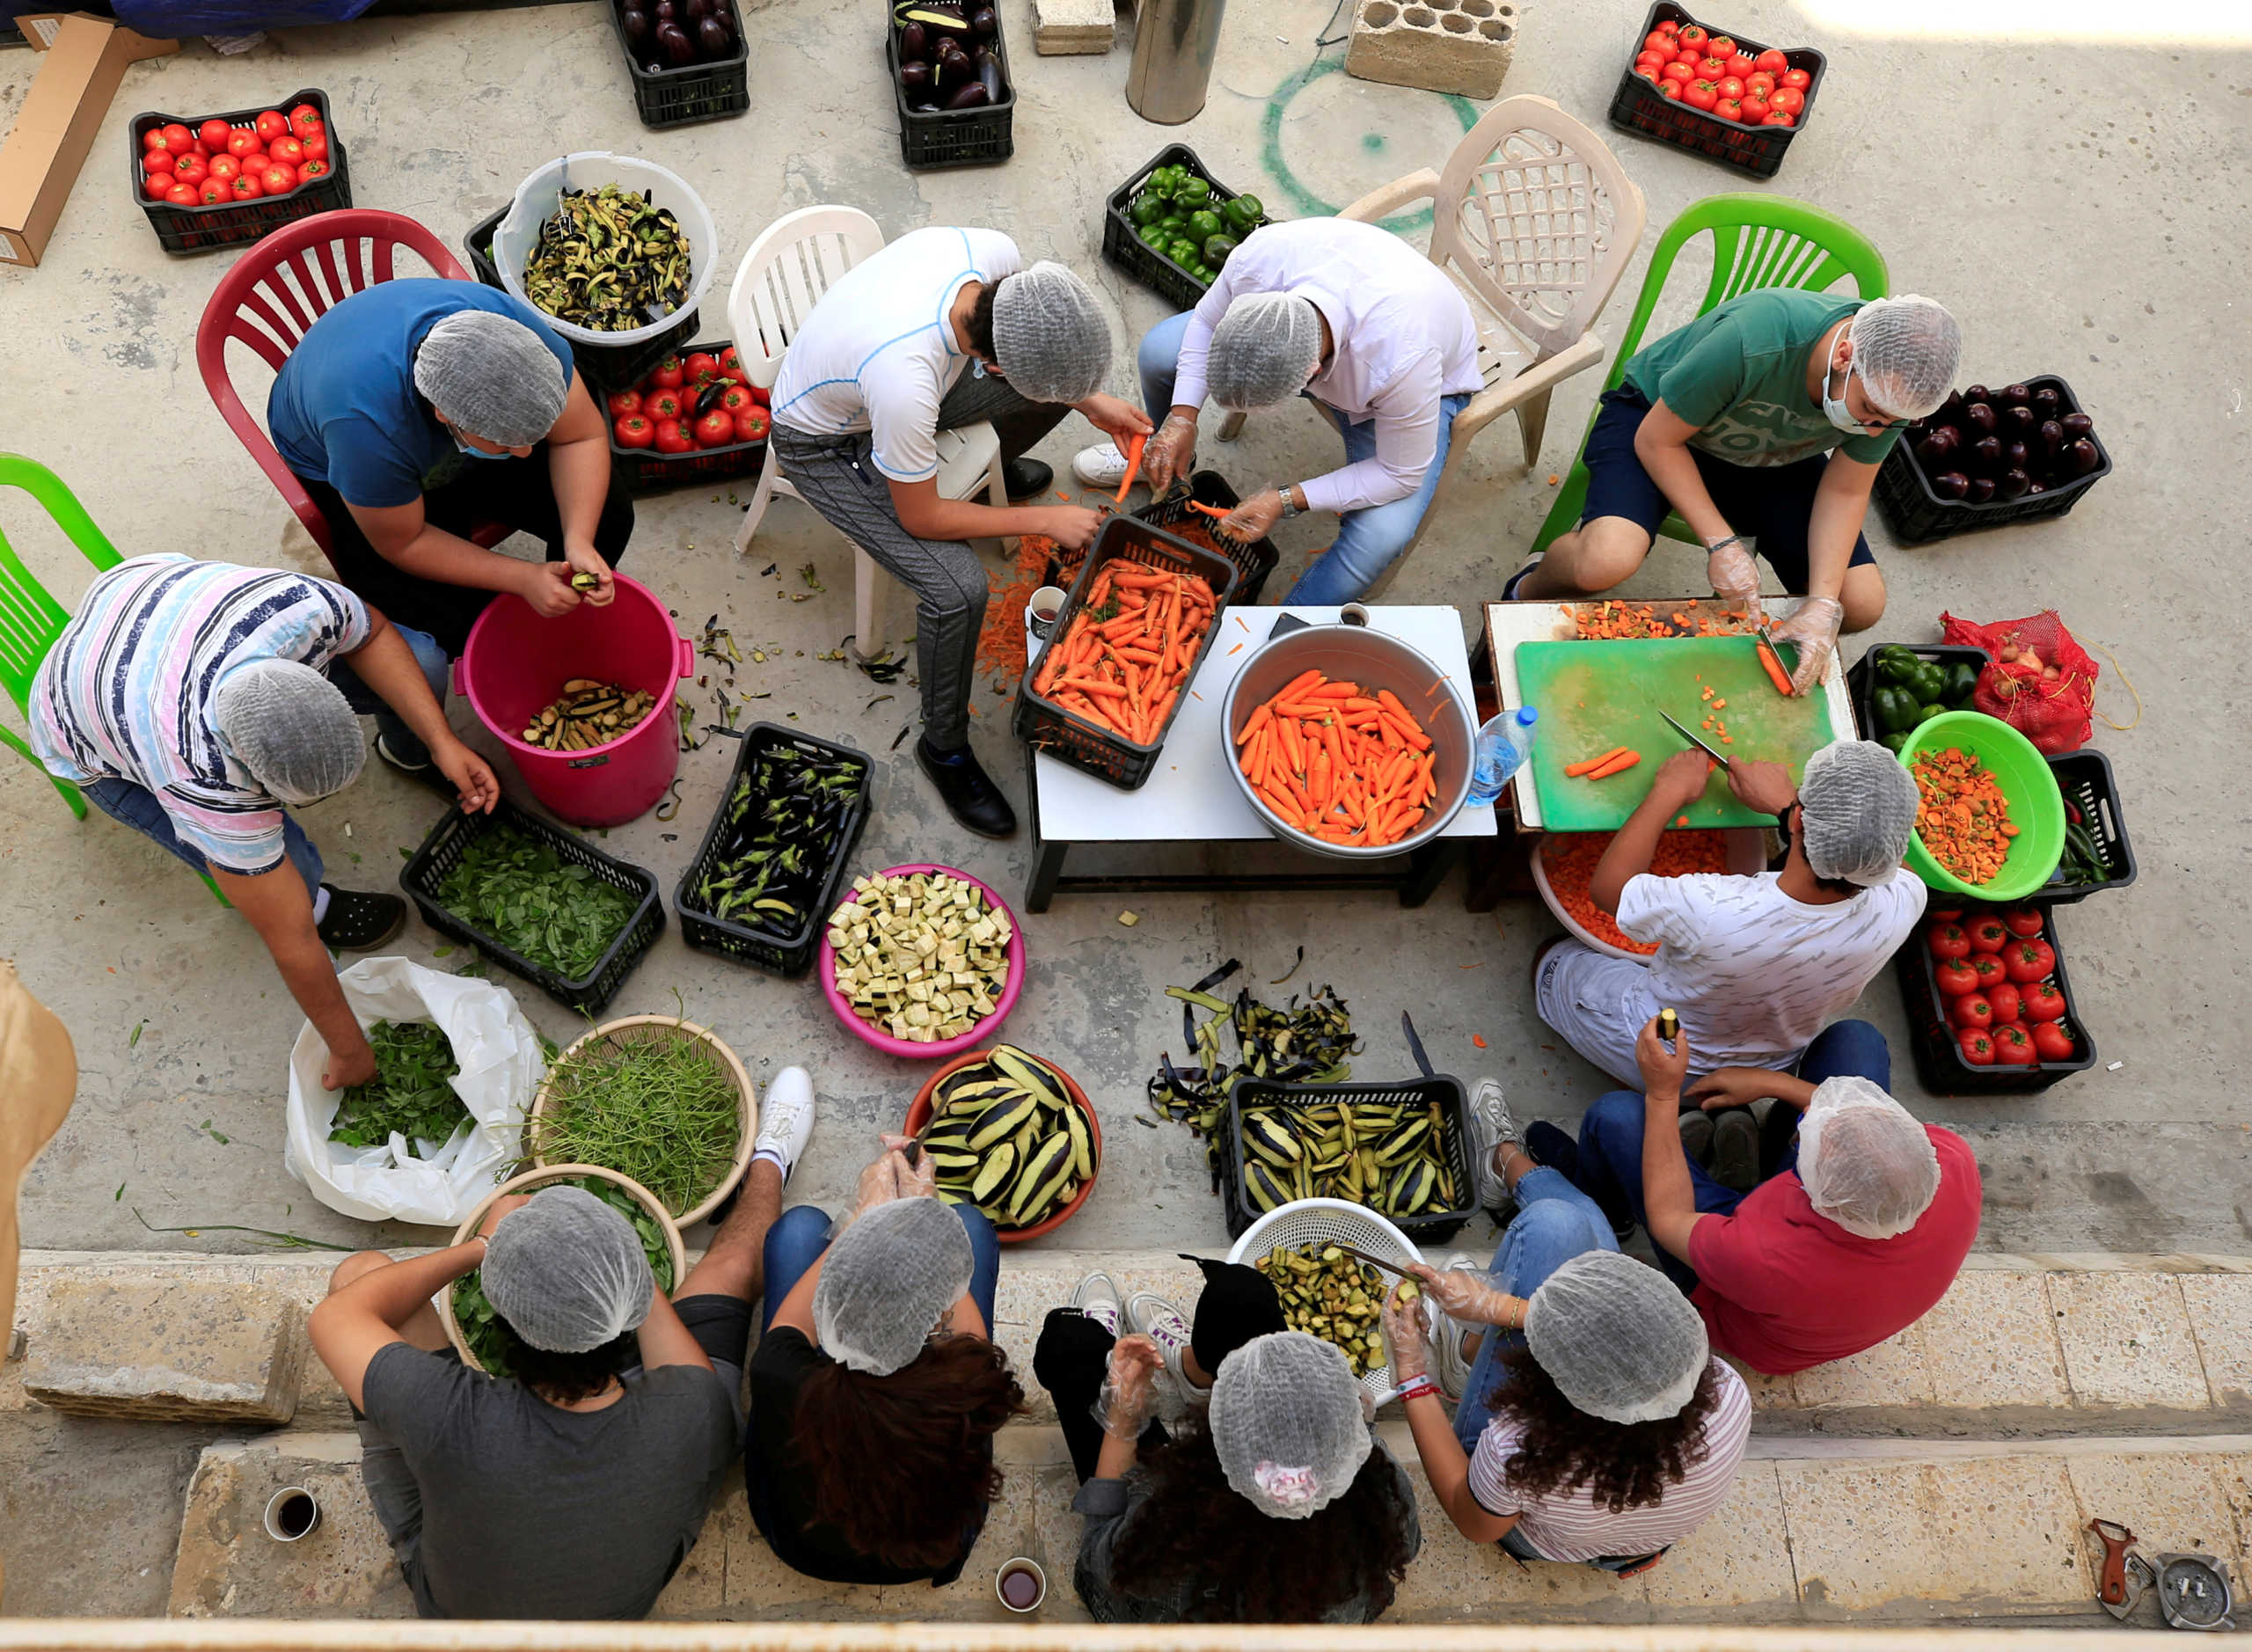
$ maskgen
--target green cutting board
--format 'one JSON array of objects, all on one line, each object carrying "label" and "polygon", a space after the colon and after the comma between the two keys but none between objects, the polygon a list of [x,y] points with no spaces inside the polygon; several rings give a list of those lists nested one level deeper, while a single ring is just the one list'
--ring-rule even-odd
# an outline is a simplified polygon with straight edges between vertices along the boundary
[{"label": "green cutting board", "polygon": [[[1833,738],[1826,694],[1787,698],[1778,694],[1756,656],[1754,640],[1744,636],[1623,640],[1521,642],[1514,654],[1522,703],[1538,709],[1537,736],[1529,764],[1545,829],[1562,831],[1616,830],[1641,801],[1659,764],[1685,744],[1658,714],[1662,708],[1730,758],[1783,761],[1796,781],[1808,755]],[[1685,811],[1693,827],[1757,825],[1773,820],[1743,807],[1716,771],[1700,798]],[[1641,762],[1602,781],[1565,777],[1564,768],[1621,743],[1641,753]],[[1724,725],[1732,744],[1701,726],[1707,716]],[[1701,695],[1707,686],[1727,706],[1715,713]]]}]

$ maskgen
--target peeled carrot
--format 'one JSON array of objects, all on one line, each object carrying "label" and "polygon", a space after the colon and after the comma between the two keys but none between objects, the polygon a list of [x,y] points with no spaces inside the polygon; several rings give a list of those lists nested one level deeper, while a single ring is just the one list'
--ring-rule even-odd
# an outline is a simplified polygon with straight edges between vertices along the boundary
[{"label": "peeled carrot", "polygon": [[1626,752],[1628,749],[1621,744],[1597,756],[1567,766],[1563,771],[1566,776],[1575,778],[1590,773]]},{"label": "peeled carrot", "polygon": [[1588,772],[1584,778],[1598,780],[1607,778],[1636,765],[1641,758],[1639,752],[1629,749],[1605,760],[1601,765]]},{"label": "peeled carrot", "polygon": [[1328,681],[1320,671],[1306,671],[1257,706],[1235,734],[1234,743],[1244,751],[1238,765],[1261,800],[1287,823],[1330,842],[1388,845],[1413,833],[1437,794],[1429,739],[1403,703],[1387,691],[1366,691],[1357,683]]},{"label": "peeled carrot", "polygon": [[1780,659],[1769,647],[1764,638],[1755,639],[1755,647],[1758,656],[1772,683],[1779,693],[1788,697],[1795,692],[1789,674],[1783,669]]}]

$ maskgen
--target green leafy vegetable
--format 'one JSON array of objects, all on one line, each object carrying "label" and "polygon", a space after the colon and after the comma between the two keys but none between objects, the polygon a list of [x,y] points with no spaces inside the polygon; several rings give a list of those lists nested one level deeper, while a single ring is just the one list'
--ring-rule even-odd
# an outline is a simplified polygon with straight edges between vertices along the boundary
[{"label": "green leafy vegetable", "polygon": [[471,1116],[449,1081],[461,1071],[444,1031],[428,1022],[401,1024],[381,1021],[369,1030],[369,1038],[378,1067],[375,1079],[347,1089],[333,1122],[328,1140],[355,1148],[383,1145],[395,1131],[413,1143],[444,1144]]},{"label": "green leafy vegetable", "polygon": [[565,861],[552,846],[508,824],[495,824],[474,838],[437,886],[436,899],[447,910],[534,964],[575,980],[591,971],[631,919],[639,903],[634,893],[603,881],[589,867]]},{"label": "green leafy vegetable", "polygon": [[732,1070],[705,1039],[658,1024],[642,1023],[584,1043],[550,1071],[545,1107],[530,1125],[527,1148],[544,1162],[595,1164],[627,1176],[648,1188],[676,1218],[702,1202],[728,1173],[741,1138],[739,1092]]}]

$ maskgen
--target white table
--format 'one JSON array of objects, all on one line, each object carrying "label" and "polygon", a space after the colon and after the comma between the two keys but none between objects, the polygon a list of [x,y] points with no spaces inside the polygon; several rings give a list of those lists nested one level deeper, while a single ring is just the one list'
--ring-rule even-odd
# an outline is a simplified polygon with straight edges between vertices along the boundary
[{"label": "white table", "polygon": [[[1219,621],[1222,632],[1193,681],[1150,778],[1137,790],[1122,790],[1042,752],[1028,749],[1028,787],[1035,857],[1023,902],[1026,911],[1042,912],[1057,892],[1157,890],[1390,888],[1398,890],[1402,905],[1422,905],[1454,864],[1466,839],[1493,837],[1497,830],[1492,806],[1465,807],[1429,844],[1394,860],[1374,863],[1393,870],[1355,871],[1367,863],[1329,859],[1284,847],[1254,811],[1231,774],[1220,712],[1228,687],[1283,613],[1316,625],[1337,621],[1339,609],[1254,607],[1225,610]],[[1263,875],[1158,874],[1069,878],[1063,875],[1067,855],[1077,845],[1139,844],[1184,845],[1227,841],[1272,842],[1305,869]],[[1449,606],[1378,606],[1369,610],[1371,628],[1399,638],[1429,656],[1456,685],[1466,708],[1474,704],[1459,612]]]}]

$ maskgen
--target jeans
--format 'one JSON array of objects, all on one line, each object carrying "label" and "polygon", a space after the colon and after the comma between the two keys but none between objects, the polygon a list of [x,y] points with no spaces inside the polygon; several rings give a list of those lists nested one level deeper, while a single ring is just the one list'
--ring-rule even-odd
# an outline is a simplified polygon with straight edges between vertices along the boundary
[{"label": "jeans", "polygon": [[[148,837],[201,875],[209,870],[203,855],[179,842],[167,813],[152,792],[129,781],[111,778],[80,784],[85,797],[104,813]],[[284,813],[285,855],[305,881],[310,896],[318,903],[324,871],[321,855],[293,816]]]},{"label": "jeans", "polygon": [[[768,1231],[764,1247],[764,1282],[760,1319],[761,1334],[771,1329],[775,1312],[798,1283],[824,1253],[830,1242],[832,1219],[818,1207],[801,1205],[785,1210]],[[1000,1256],[998,1239],[991,1222],[971,1206],[953,1206],[968,1232],[974,1259],[969,1293],[984,1319],[987,1336],[991,1337]]]},{"label": "jeans", "polygon": [[[1612,1227],[1593,1199],[1578,1188],[1560,1171],[1544,1167],[1527,1172],[1514,1189],[1520,1209],[1505,1231],[1488,1276],[1495,1288],[1526,1299],[1562,1264],[1590,1251],[1619,1249]],[[1488,1327],[1453,1416],[1454,1429],[1466,1451],[1472,1453],[1493,1415],[1492,1399],[1503,1378],[1502,1356],[1509,1349],[1524,1345],[1523,1334]]]},{"label": "jeans", "polygon": [[[1466,394],[1443,397],[1436,452],[1415,493],[1382,505],[1343,512],[1332,547],[1317,557],[1283,600],[1285,605],[1331,606],[1358,599],[1382,574],[1414,537],[1444,473],[1454,420],[1471,398]],[[1184,311],[1156,325],[1143,337],[1137,359],[1145,409],[1153,421],[1161,421],[1172,405],[1179,351],[1191,313]],[[1355,424],[1317,399],[1315,405],[1343,437],[1348,464],[1368,460],[1375,454],[1375,421]]]},{"label": "jeans", "polygon": [[[1647,1222],[1641,1181],[1645,1099],[1633,1091],[1616,1091],[1599,1099],[1584,1115],[1579,1137],[1576,1182],[1614,1225]],[[1798,1065],[1797,1076],[1816,1085],[1833,1077],[1859,1076],[1890,1090],[1890,1050],[1881,1032],[1868,1022],[1848,1020],[1830,1025],[1810,1043]],[[1762,1178],[1795,1171],[1797,1110],[1778,1102],[1772,1110],[1762,1144]],[[1723,1186],[1692,1159],[1688,1166],[1697,1210],[1700,1214],[1731,1215],[1746,1195]],[[1660,1248],[1659,1263],[1685,1291],[1693,1290],[1698,1281],[1693,1268]]]},{"label": "jeans", "polygon": [[[379,734],[395,757],[406,764],[417,764],[428,761],[428,749],[396,712],[362,680],[347,659],[333,663],[327,675],[356,714],[375,716]],[[396,625],[392,627],[409,647],[442,711],[447,699],[451,662],[444,650],[430,634]]]}]

